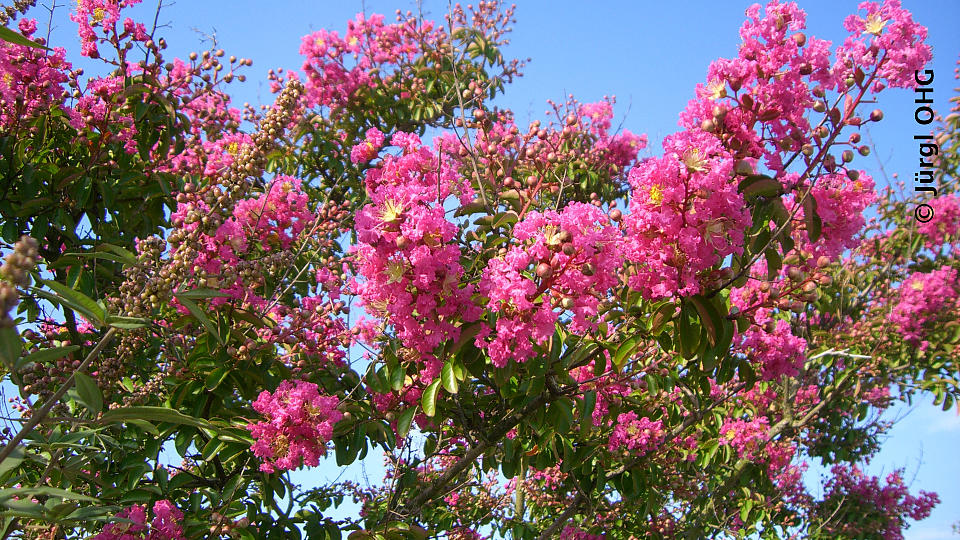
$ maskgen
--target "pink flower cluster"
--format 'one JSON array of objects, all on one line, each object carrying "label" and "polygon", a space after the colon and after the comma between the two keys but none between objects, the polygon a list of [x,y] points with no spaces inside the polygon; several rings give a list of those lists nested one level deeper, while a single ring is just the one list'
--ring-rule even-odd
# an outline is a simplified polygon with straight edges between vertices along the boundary
[{"label": "pink flower cluster", "polygon": [[929,347],[930,343],[925,339],[929,330],[928,325],[942,316],[947,312],[956,313],[960,312],[960,288],[957,270],[950,267],[943,267],[928,273],[916,272],[903,281],[899,289],[899,299],[888,317],[891,324],[896,325],[905,342],[925,350]]},{"label": "pink flower cluster", "polygon": [[571,313],[566,329],[576,334],[582,334],[595,328],[599,303],[609,289],[617,284],[616,273],[622,263],[622,238],[619,231],[598,207],[573,201],[561,211],[531,212],[515,225],[513,232],[513,244],[504,256],[492,259],[484,270],[479,287],[489,309],[498,315],[494,337],[489,339],[491,329],[487,326],[479,333],[475,344],[486,349],[493,364],[502,368],[510,359],[522,363],[534,355],[532,343],[542,344],[553,335],[555,325],[561,312]]},{"label": "pink flower cluster", "polygon": [[730,446],[736,450],[739,457],[751,460],[758,457],[761,447],[768,439],[767,435],[769,427],[767,418],[761,416],[750,420],[736,419],[725,419],[720,431],[720,445]]},{"label": "pink flower cluster", "polygon": [[[768,131],[770,142],[785,140],[791,142],[790,151],[797,151],[802,143],[789,137],[808,132],[811,125],[805,115],[813,100],[805,80],[806,75],[813,82],[826,82],[829,78],[829,42],[814,38],[806,39],[803,47],[793,39],[791,33],[804,29],[806,14],[793,3],[771,1],[763,9],[756,3],[745,12],[748,18],[739,31],[743,41],[735,59],[717,59],[708,68],[708,84],[698,84],[695,98],[681,115],[681,125],[689,129],[701,127],[705,120],[717,121],[713,112],[719,107],[724,113],[720,121],[723,132],[731,134],[732,142],[744,155],[756,158],[765,157],[767,166],[776,171],[782,170],[781,147],[767,143],[753,127],[762,116],[762,126]],[[736,95],[739,103],[727,100],[729,87]]]},{"label": "pink flower cluster", "polygon": [[[95,27],[100,27],[105,36],[114,30],[114,26],[120,19],[120,10],[139,3],[143,0],[77,0],[77,8],[75,13],[70,15],[70,19],[78,24],[78,32],[81,39],[81,55],[93,58],[98,58],[99,54],[97,45],[99,40]],[[130,33],[133,38],[142,41],[149,39],[142,24],[134,22],[129,18],[124,21],[124,31]]]},{"label": "pink flower cluster", "polygon": [[933,218],[929,221],[918,225],[917,230],[927,237],[927,248],[938,249],[946,245],[957,245],[960,240],[960,196],[953,194],[933,197],[928,203],[933,209]]},{"label": "pink flower cluster", "polygon": [[851,33],[837,51],[837,59],[833,69],[838,86],[848,78],[853,77],[857,67],[867,73],[876,69],[877,77],[870,89],[876,93],[885,87],[900,88],[914,88],[916,84],[914,78],[915,70],[921,70],[932,58],[932,49],[922,41],[927,37],[927,28],[913,21],[909,11],[902,8],[899,0],[885,0],[881,3],[863,1],[858,8],[866,12],[864,16],[850,15],[844,21],[844,28]]},{"label": "pink flower cluster", "polygon": [[629,411],[618,416],[616,425],[608,440],[608,450],[614,453],[625,447],[627,451],[641,456],[656,449],[663,443],[665,436],[661,420],[652,421],[646,417],[641,418],[633,411]]},{"label": "pink flower cluster", "polygon": [[303,465],[318,466],[320,457],[326,455],[326,444],[332,438],[334,425],[343,417],[337,409],[340,400],[334,396],[320,396],[316,383],[284,380],[273,393],[264,390],[253,404],[254,409],[266,417],[266,421],[248,424],[247,428],[256,440],[252,447],[254,454],[263,460],[259,470],[270,473],[280,470],[296,469]]},{"label": "pink flower cluster", "polygon": [[665,153],[662,157],[647,159],[630,170],[629,179],[632,188],[630,211],[624,221],[628,237],[627,259],[636,266],[628,284],[650,298],[693,295],[700,292],[703,273],[731,254],[743,252],[744,230],[750,226],[750,216],[733,180],[734,159],[715,136],[697,129],[691,129],[667,137],[663,142]]},{"label": "pink flower cluster", "polygon": [[299,53],[306,57],[302,69],[306,77],[306,101],[313,106],[325,106],[335,111],[347,105],[357,90],[363,87],[373,87],[383,82],[384,75],[390,75],[399,65],[412,60],[429,44],[437,41],[440,35],[431,20],[420,22],[411,18],[395,24],[385,24],[383,15],[373,14],[368,17],[360,13],[348,25],[346,34],[342,37],[335,31],[320,30],[303,37]]},{"label": "pink flower cluster", "polygon": [[760,367],[761,378],[767,380],[777,380],[781,375],[796,376],[806,360],[807,341],[793,334],[788,320],[774,318],[773,308],[777,305],[777,300],[791,287],[785,280],[785,268],[774,281],[767,281],[767,263],[760,259],[751,269],[751,279],[742,287],[732,288],[729,296],[731,305],[736,307],[753,321],[750,327],[733,341],[736,352],[744,354]]},{"label": "pink flower cluster", "polygon": [[[261,253],[289,249],[293,244],[316,221],[316,215],[308,209],[308,197],[302,189],[300,180],[289,176],[278,176],[266,187],[266,191],[255,198],[239,201],[234,209],[233,216],[222,223],[213,236],[204,235],[194,266],[199,267],[204,275],[197,277],[220,276],[224,267],[236,265],[242,258]],[[171,216],[172,225],[189,231],[197,227],[197,221],[188,222],[188,217],[193,212],[205,213],[210,210],[202,200],[178,204],[178,208]],[[233,298],[260,308],[266,302],[253,291],[247,282],[237,281],[233,283],[222,283],[218,288]],[[227,302],[226,297],[213,300],[213,306]]]},{"label": "pink flower cluster", "polygon": [[115,517],[130,521],[107,524],[102,532],[92,537],[91,540],[185,540],[181,525],[183,518],[183,513],[168,500],[159,500],[154,503],[153,510],[154,517],[148,527],[145,506],[137,505],[121,510]]},{"label": "pink flower cluster", "polygon": [[[65,59],[65,51],[62,47],[46,52],[40,49],[0,41],[0,131],[10,129],[63,102],[64,83],[68,81],[65,72],[72,67]],[[36,29],[36,21],[32,19],[20,19],[19,29],[28,38],[32,36]]]},{"label": "pink flower cluster", "polygon": [[[547,110],[547,116],[552,118],[545,127],[538,120],[531,123],[526,133],[521,132],[510,111],[498,111],[491,117],[492,121],[476,131],[472,149],[478,162],[488,169],[496,172],[493,179],[504,181],[504,188],[514,187],[513,182],[530,175],[541,178],[541,189],[551,184],[559,190],[559,185],[552,184],[551,175],[542,172],[556,169],[557,165],[583,161],[588,169],[596,171],[618,184],[625,170],[635,163],[639,152],[647,143],[647,136],[634,134],[627,130],[610,134],[614,98],[608,98],[596,103],[580,104],[571,96],[563,105],[547,100],[553,110]],[[451,133],[444,142],[445,148],[458,149],[462,158],[469,154],[467,147]],[[473,164],[466,161],[462,164],[469,171]]]},{"label": "pink flower cluster", "polygon": [[472,190],[462,184],[456,171],[445,157],[422,145],[415,134],[396,133],[392,138],[392,144],[402,149],[400,156],[384,155],[378,166],[366,172],[366,185],[371,203],[359,210],[356,216],[357,244],[351,248],[360,280],[355,281],[353,289],[371,315],[381,316],[391,324],[402,344],[428,356],[445,340],[459,338],[460,322],[477,320],[481,311],[471,302],[472,286],[461,286],[463,269],[460,263],[460,249],[453,241],[458,232],[457,226],[446,219],[443,203],[452,193],[458,192],[462,201],[472,198]]},{"label": "pink flower cluster", "polygon": [[203,140],[198,147],[187,146],[181,153],[171,157],[170,166],[162,169],[172,172],[201,175],[210,179],[214,179],[225,172],[232,164],[237,156],[244,148],[252,145],[252,139],[247,133],[227,133],[213,140],[207,139]]},{"label": "pink flower cluster", "polygon": [[565,526],[560,535],[560,540],[603,540],[604,536],[587,533],[575,526]]},{"label": "pink flower cluster", "polygon": [[832,477],[825,486],[825,497],[816,510],[824,517],[823,526],[825,531],[838,537],[859,538],[881,538],[885,540],[903,540],[902,530],[909,526],[905,519],[920,520],[926,518],[940,501],[936,493],[920,491],[918,496],[911,495],[903,481],[900,470],[887,475],[885,485],[881,484],[880,478],[866,476],[858,467],[839,464],[831,468]]},{"label": "pink flower cluster", "polygon": [[136,136],[137,132],[131,112],[122,110],[126,105],[124,96],[125,82],[123,76],[110,76],[91,80],[83,96],[79,98],[74,109],[69,111],[71,125],[79,131],[85,129],[98,129],[102,136],[124,144],[124,149],[129,155],[137,152]]},{"label": "pink flower cluster", "polygon": [[803,366],[805,360],[806,342],[803,338],[798,337],[793,334],[789,322],[783,319],[775,320],[773,332],[769,332],[762,327],[752,325],[744,334],[743,342],[738,346],[747,352],[755,362],[759,362],[761,369],[761,377],[766,380],[778,380],[782,375],[795,376]]},{"label": "pink flower cluster", "polygon": [[[861,171],[855,181],[842,172],[838,172],[819,176],[810,193],[816,201],[817,213],[822,222],[821,238],[811,244],[807,239],[802,242],[813,255],[814,260],[820,256],[835,258],[846,250],[855,247],[858,243],[854,237],[863,227],[865,223],[863,212],[877,200],[872,177]],[[788,210],[794,206],[787,200]],[[802,223],[798,222],[795,226],[800,227]],[[805,186],[800,191],[807,191]]]},{"label": "pink flower cluster", "polygon": [[[585,392],[591,390],[596,390],[596,403],[592,415],[593,426],[600,426],[607,422],[610,406],[618,402],[621,396],[629,395],[633,388],[621,380],[617,379],[613,373],[599,376],[594,375],[595,361],[591,361],[587,364],[576,368],[570,371],[570,375],[581,384],[580,389]],[[603,351],[609,363],[609,351]]]},{"label": "pink flower cluster", "polygon": [[366,136],[364,141],[352,147],[350,155],[351,162],[355,164],[364,164],[375,158],[384,144],[385,140],[385,135],[376,128],[371,128],[366,131]]}]

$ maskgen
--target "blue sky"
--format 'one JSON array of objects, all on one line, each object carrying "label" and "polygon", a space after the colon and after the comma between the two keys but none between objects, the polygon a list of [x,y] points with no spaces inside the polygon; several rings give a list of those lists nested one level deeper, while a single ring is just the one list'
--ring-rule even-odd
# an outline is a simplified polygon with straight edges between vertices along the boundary
[{"label": "blue sky", "polygon": [[[520,122],[542,117],[548,97],[559,101],[570,92],[583,102],[597,101],[606,95],[617,95],[616,112],[625,129],[648,135],[653,149],[660,138],[676,130],[678,114],[692,96],[695,84],[702,81],[712,58],[735,55],[743,12],[753,2],[604,2],[521,0],[517,10],[517,23],[506,54],[533,59],[498,104],[514,109]],[[159,21],[170,24],[163,33],[170,44],[168,58],[203,49],[200,33],[216,33],[220,46],[229,53],[255,60],[246,83],[231,86],[237,102],[261,103],[270,98],[265,76],[269,67],[299,68],[301,60],[297,53],[302,35],[321,28],[344,30],[346,20],[362,9],[391,15],[395,9],[416,9],[416,4],[406,0],[389,1],[275,0],[270,1],[182,0],[164,8]],[[955,450],[960,444],[960,419],[956,411],[944,412],[929,405],[929,399],[921,397],[913,408],[899,407],[888,415],[903,418],[892,430],[883,450],[867,469],[875,474],[903,467],[913,488],[939,491],[942,501],[931,518],[907,531],[907,540],[931,540],[951,538],[950,524],[960,520],[960,465]],[[877,150],[871,158],[858,158],[857,164],[873,173],[879,184],[883,179],[877,164],[882,163],[886,172],[911,181],[918,153],[912,135],[926,133],[913,121],[913,95],[905,91],[887,91],[879,98],[886,120],[868,130]],[[928,42],[934,46],[935,109],[943,112],[956,82],[953,77],[960,46],[956,25],[960,18],[960,1],[907,0],[903,2],[930,31]],[[843,39],[842,19],[856,10],[857,2],[848,0],[799,1],[808,14],[808,34],[838,42]],[[63,6],[55,18],[54,45],[65,44],[75,52],[74,24],[67,20]],[[446,1],[424,1],[423,10],[438,20],[447,9]],[[148,0],[138,11],[151,16],[155,4]],[[337,476],[337,471],[318,471],[321,475]]]}]

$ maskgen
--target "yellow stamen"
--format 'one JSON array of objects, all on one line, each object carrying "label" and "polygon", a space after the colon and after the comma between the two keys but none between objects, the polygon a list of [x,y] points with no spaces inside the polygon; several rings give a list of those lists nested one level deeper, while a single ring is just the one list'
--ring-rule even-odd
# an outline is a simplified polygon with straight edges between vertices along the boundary
[{"label": "yellow stamen", "polygon": [[715,100],[720,99],[726,97],[726,84],[722,81],[713,81],[708,84],[707,88],[710,93],[710,99]]},{"label": "yellow stamen", "polygon": [[390,261],[387,265],[386,274],[388,277],[388,284],[394,283],[402,281],[406,271],[405,265],[397,261]]},{"label": "yellow stamen", "polygon": [[402,203],[396,202],[391,199],[385,201],[383,209],[381,211],[381,219],[386,223],[394,223],[400,220],[404,211]]},{"label": "yellow stamen", "polygon": [[884,20],[879,13],[875,13],[868,16],[865,21],[865,28],[864,33],[874,34],[872,35],[880,36],[884,28],[888,21]]},{"label": "yellow stamen", "polygon": [[661,204],[663,200],[663,194],[662,190],[659,185],[654,185],[650,187],[648,197],[650,202],[657,205]]},{"label": "yellow stamen", "polygon": [[683,161],[684,165],[686,166],[689,172],[703,172],[707,170],[707,163],[706,159],[702,158],[699,149],[694,148],[689,150],[684,154]]}]

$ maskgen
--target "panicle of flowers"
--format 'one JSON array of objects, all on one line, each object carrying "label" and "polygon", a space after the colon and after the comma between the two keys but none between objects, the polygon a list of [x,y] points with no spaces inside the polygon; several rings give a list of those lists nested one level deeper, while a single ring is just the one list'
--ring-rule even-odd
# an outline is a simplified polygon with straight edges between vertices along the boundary
[{"label": "panicle of flowers", "polygon": [[737,346],[746,352],[750,358],[759,363],[761,367],[761,377],[766,380],[778,380],[782,375],[795,376],[803,366],[806,356],[806,340],[793,334],[788,321],[779,319],[773,322],[773,332],[768,332],[765,328],[752,325],[744,334],[743,342]]},{"label": "panicle of flowers", "polygon": [[[833,260],[848,249],[855,248],[859,244],[855,237],[863,228],[865,224],[864,211],[877,200],[872,177],[864,172],[855,170],[853,175],[839,171],[821,175],[810,190],[810,195],[816,200],[816,212],[822,223],[822,233],[816,242],[810,242],[804,219],[805,208],[798,211],[794,225],[796,229],[804,229],[804,233],[800,234],[800,248],[811,252],[813,260],[823,255]],[[789,196],[785,201],[785,206],[791,210],[796,206]],[[801,191],[806,191],[807,183],[803,182]]]},{"label": "panicle of flowers", "polygon": [[[581,384],[580,388],[584,391],[596,390],[596,403],[592,415],[593,426],[600,426],[607,422],[610,406],[618,403],[621,396],[626,396],[632,391],[632,387],[624,381],[620,380],[612,373],[598,376],[594,374],[595,361],[591,360],[588,364],[572,369],[569,374]],[[609,351],[604,351],[609,363]]]},{"label": "panicle of flowers", "polygon": [[624,446],[628,452],[641,456],[657,448],[663,443],[665,437],[662,420],[653,421],[646,417],[640,418],[633,410],[628,412],[619,414],[615,427],[608,440],[608,451],[613,452],[621,451]]},{"label": "panicle of flowers", "polygon": [[[830,80],[830,43],[816,38],[808,38],[799,31],[805,28],[806,14],[793,3],[781,3],[774,0],[762,7],[756,3],[745,12],[748,18],[739,31],[743,40],[736,58],[715,60],[708,69],[708,83],[697,85],[696,96],[681,115],[681,125],[688,129],[701,128],[717,134],[742,158],[764,158],[770,170],[779,171],[783,168],[782,151],[799,151],[808,137],[810,126],[806,113],[815,103],[807,82],[823,84]],[[759,123],[766,133],[757,133],[754,128]]]},{"label": "panicle of flowers", "polygon": [[320,30],[303,37],[299,53],[306,58],[302,68],[305,75],[306,97],[310,105],[328,107],[335,112],[346,105],[360,88],[381,85],[389,87],[400,83],[399,67],[411,61],[423,52],[424,47],[438,44],[443,35],[442,31],[437,29],[432,21],[419,21],[412,17],[402,18],[395,24],[385,24],[383,14],[365,15],[359,12],[354,20],[349,21],[346,34],[342,37],[335,31]]},{"label": "panicle of flowers", "polygon": [[920,520],[929,516],[932,510],[940,501],[937,493],[920,491],[918,496],[911,495],[902,478],[902,471],[895,471],[889,474],[883,484],[879,477],[867,476],[856,465],[836,464],[831,469],[832,476],[824,487],[825,496],[812,510],[820,517],[823,530],[832,535],[855,538],[882,538],[886,540],[903,540],[902,531],[909,527],[907,519]]},{"label": "panicle of flowers", "polygon": [[739,419],[725,419],[721,428],[719,441],[721,445],[728,445],[735,449],[740,458],[751,460],[759,457],[760,446],[768,440],[769,423],[766,417],[760,416],[749,420]]},{"label": "panicle of flowers", "polygon": [[902,335],[904,341],[914,346],[919,346],[921,351],[925,350],[931,345],[926,338],[930,330],[929,324],[948,313],[960,313],[960,288],[956,269],[946,266],[928,273],[916,272],[905,279],[899,289],[898,299],[888,318],[889,322],[894,325]]},{"label": "panicle of flowers", "polygon": [[665,153],[662,157],[647,159],[631,169],[629,178],[632,189],[629,214],[623,219],[628,238],[627,258],[633,265],[629,285],[650,298],[694,295],[702,290],[701,284],[706,272],[729,255],[742,253],[745,229],[750,225],[750,216],[732,178],[734,161],[719,139],[699,129],[691,129],[667,137],[663,142]]},{"label": "panicle of flowers", "polygon": [[[608,96],[598,103],[580,104],[571,95],[564,104],[548,100],[547,123],[534,120],[524,132],[515,123],[513,113],[507,109],[489,113],[478,108],[466,126],[473,129],[469,147],[452,136],[447,146],[456,149],[461,160],[461,169],[467,174],[474,174],[478,168],[482,177],[506,190],[528,188],[519,193],[525,198],[540,194],[549,197],[565,194],[572,199],[585,201],[590,192],[625,185],[625,172],[636,162],[639,151],[647,145],[646,136],[634,134],[626,130],[611,134],[614,98]],[[600,180],[589,183],[586,192],[581,192],[580,179],[568,177],[569,164],[576,164],[575,175],[582,171],[596,172]]]},{"label": "panicle of flowers", "polygon": [[[54,106],[62,106],[65,95],[64,86],[68,79],[66,73],[73,67],[65,59],[65,51],[61,46],[45,52],[41,49],[0,41],[0,132],[5,132],[19,126],[23,126],[26,121],[48,110]],[[36,30],[36,21],[32,19],[21,19],[17,25],[26,38],[31,38]]]},{"label": "panicle of flowers", "polygon": [[623,262],[622,237],[618,229],[610,224],[609,218],[596,206],[571,201],[562,211],[530,212],[513,229],[513,244],[502,257],[493,258],[484,270],[479,285],[479,292],[486,300],[487,307],[498,316],[495,326],[495,335],[490,339],[491,328],[484,327],[475,340],[478,347],[485,347],[494,366],[503,367],[510,359],[522,363],[534,355],[532,343],[543,344],[554,332],[554,325],[561,313],[570,312],[568,330],[581,335],[596,328],[600,302],[617,282],[617,271]]},{"label": "panicle of flowers", "polygon": [[[358,13],[354,20],[348,22],[346,33],[342,36],[336,31],[321,30],[303,37],[300,52],[305,58],[302,68],[306,89],[305,101],[309,107],[326,107],[333,118],[350,108],[367,106],[362,98],[368,90],[376,88],[377,93],[402,102],[437,91],[430,81],[434,71],[423,72],[419,65],[438,65],[450,56],[449,45],[466,48],[470,42],[471,33],[456,29],[452,36],[447,34],[445,27],[460,29],[473,28],[482,32],[492,46],[503,43],[513,17],[513,7],[502,9],[498,0],[463,9],[459,4],[454,6],[445,25],[420,18],[408,11],[404,14],[398,10],[395,23],[387,23],[383,15]],[[502,71],[498,76],[509,79],[519,72],[519,63],[515,60],[509,63],[500,58],[491,63],[500,67]],[[274,86],[279,85],[280,73],[273,75]],[[286,77],[295,78],[301,75],[290,71]],[[472,78],[471,70],[464,70],[463,75]]]},{"label": "panicle of flowers", "polygon": [[463,184],[446,156],[422,145],[418,136],[401,132],[393,135],[391,144],[401,149],[400,155],[385,154],[377,166],[366,171],[366,187],[371,203],[359,210],[355,218],[358,241],[351,249],[358,279],[354,281],[354,291],[370,314],[379,316],[392,325],[400,342],[428,358],[439,344],[448,339],[457,339],[460,334],[459,322],[477,320],[480,311],[471,301],[472,285],[462,285],[463,268],[460,263],[460,248],[453,241],[458,232],[457,226],[446,219],[443,203],[452,194],[459,194],[461,202],[472,199],[472,190]]},{"label": "panicle of flowers", "polygon": [[34,238],[24,235],[15,243],[13,251],[4,256],[4,262],[0,268],[0,328],[14,327],[14,321],[10,318],[9,313],[19,302],[19,293],[16,288],[18,286],[26,288],[31,284],[30,272],[35,268],[39,254],[39,244]]},{"label": "panicle of flowers", "polygon": [[568,525],[562,530],[559,538],[562,540],[604,540],[604,535],[596,535],[588,533],[577,527],[572,525]]},{"label": "panicle of flowers", "polygon": [[932,198],[928,203],[933,210],[933,218],[928,221],[918,225],[917,230],[927,238],[926,247],[937,250],[946,246],[957,246],[960,241],[960,196],[953,193]]},{"label": "panicle of flowers", "polygon": [[167,500],[159,500],[154,503],[153,508],[154,517],[148,526],[147,521],[146,510],[143,505],[134,505],[118,512],[116,517],[127,521],[112,523],[105,526],[102,532],[92,537],[91,540],[186,540],[181,525],[183,518],[183,513]]},{"label": "panicle of flowers", "polygon": [[876,70],[876,77],[871,87],[872,92],[878,92],[885,87],[898,88],[913,88],[916,84],[914,76],[916,70],[921,70],[932,57],[931,47],[923,42],[927,35],[927,29],[913,20],[909,11],[902,8],[900,0],[885,0],[881,3],[873,2],[862,2],[858,8],[866,13],[847,16],[844,22],[844,28],[851,33],[837,50],[835,63],[833,69],[837,88],[845,88],[850,80],[856,80],[856,71],[868,72]]},{"label": "panicle of flowers", "polygon": [[[143,0],[77,0],[76,12],[70,15],[70,19],[78,24],[78,33],[81,39],[81,55],[92,58],[99,58],[98,43],[116,31],[115,25],[120,19],[120,10],[139,3]],[[136,23],[127,18],[124,22],[125,31],[130,31],[135,34],[143,34],[143,39],[147,39],[142,25],[138,28]],[[96,27],[100,29],[102,37],[97,35]]]},{"label": "panicle of flowers", "polygon": [[161,169],[182,174],[196,174],[212,180],[227,171],[236,158],[244,149],[252,146],[252,138],[246,133],[227,133],[214,140],[205,139],[197,145],[188,145],[183,152],[171,157],[169,166]]},{"label": "panicle of flowers", "polygon": [[385,135],[376,128],[371,128],[366,131],[365,140],[352,147],[350,155],[351,162],[355,164],[365,164],[373,159],[377,156],[385,141]]},{"label": "panicle of flowers", "polygon": [[[300,180],[289,176],[279,176],[266,186],[265,192],[256,197],[239,201],[234,207],[233,215],[222,223],[213,235],[201,234],[200,248],[190,247],[196,250],[193,267],[196,277],[204,280],[209,276],[215,276],[217,288],[231,297],[256,307],[262,307],[265,300],[251,290],[250,284],[241,279],[236,270],[243,259],[272,252],[277,253],[287,250],[316,222],[316,214],[307,207],[308,198],[302,189]],[[209,208],[203,200],[178,203],[178,209],[170,216],[173,226],[189,231],[196,229]],[[227,302],[227,298],[216,298],[211,305],[218,305]]]},{"label": "panicle of flowers", "polygon": [[253,453],[263,461],[259,470],[270,473],[280,470],[296,469],[303,465],[312,467],[319,465],[319,458],[325,455],[327,442],[332,438],[334,425],[342,418],[342,413],[336,409],[340,400],[335,396],[320,396],[317,385],[309,382],[284,380],[274,392],[262,391],[252,407],[267,419],[263,421],[248,424],[247,428],[256,440],[252,447]]},{"label": "panicle of flowers", "polygon": [[74,108],[68,111],[71,125],[79,131],[85,129],[96,130],[110,142],[122,143],[126,152],[131,155],[137,151],[137,143],[135,139],[137,132],[131,110],[127,108],[124,95],[125,81],[123,76],[108,76],[91,80],[87,86],[84,94],[78,99]]}]

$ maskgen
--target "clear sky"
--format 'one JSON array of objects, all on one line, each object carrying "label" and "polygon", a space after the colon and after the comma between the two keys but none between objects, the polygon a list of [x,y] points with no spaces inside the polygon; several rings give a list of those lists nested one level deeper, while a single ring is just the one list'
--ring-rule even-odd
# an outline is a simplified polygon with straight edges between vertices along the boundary
[{"label": "clear sky", "polygon": [[[546,98],[561,100],[569,92],[582,102],[597,101],[605,95],[617,95],[617,114],[625,129],[649,135],[652,153],[663,136],[676,131],[678,114],[692,96],[695,83],[703,81],[711,59],[734,56],[739,39],[738,30],[750,1],[676,2],[519,0],[515,28],[506,55],[533,59],[498,104],[514,109],[520,121],[542,117]],[[231,87],[238,102],[262,103],[270,98],[265,76],[269,67],[300,68],[298,51],[301,35],[323,28],[345,31],[345,21],[361,10],[391,15],[397,9],[418,9],[412,1],[283,0],[167,0],[159,20],[169,24],[163,33],[169,43],[168,58],[203,49],[201,33],[214,34],[227,53],[255,60],[246,83]],[[939,491],[942,501],[931,518],[907,531],[907,540],[951,539],[951,523],[960,521],[960,463],[955,452],[960,445],[960,419],[956,411],[942,412],[923,397],[912,410],[902,407],[890,412],[890,417],[903,417],[868,470],[875,474],[903,467],[913,488]],[[885,120],[869,130],[877,151],[869,158],[860,158],[854,163],[869,170],[881,184],[880,162],[887,174],[911,180],[918,154],[913,135],[928,132],[914,123],[912,92],[888,91],[881,94],[879,107],[885,111]],[[960,1],[904,0],[916,20],[929,28],[934,57],[936,111],[946,111],[948,98],[958,84],[953,77],[960,46]],[[808,15],[807,34],[839,42],[843,39],[842,18],[856,10],[856,0],[800,1]],[[60,7],[55,17],[54,45],[67,45],[76,54],[75,25],[66,18],[66,8]],[[439,20],[447,10],[447,1],[423,1],[422,10]],[[151,18],[155,2],[147,0],[137,11]],[[339,471],[327,470],[320,473],[334,478]],[[42,29],[46,15],[36,10]]]}]

